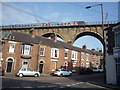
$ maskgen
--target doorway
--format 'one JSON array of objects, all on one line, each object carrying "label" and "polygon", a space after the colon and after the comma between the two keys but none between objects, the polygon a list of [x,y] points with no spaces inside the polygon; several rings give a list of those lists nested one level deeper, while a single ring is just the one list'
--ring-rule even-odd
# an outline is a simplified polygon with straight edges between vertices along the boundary
[{"label": "doorway", "polygon": [[42,73],[43,73],[44,69],[44,62],[42,61],[40,61],[39,68],[39,72]]},{"label": "doorway", "polygon": [[7,60],[7,67],[6,71],[7,73],[11,73],[12,71],[13,59],[11,59],[11,58]]}]

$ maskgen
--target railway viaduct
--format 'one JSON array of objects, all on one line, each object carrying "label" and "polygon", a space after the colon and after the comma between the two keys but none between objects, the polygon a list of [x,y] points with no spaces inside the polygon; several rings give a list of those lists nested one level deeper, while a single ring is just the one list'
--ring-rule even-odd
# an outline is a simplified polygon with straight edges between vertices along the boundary
[{"label": "railway viaduct", "polygon": [[[100,40],[103,45],[104,45],[103,35],[102,24],[100,23],[87,23],[83,25],[66,26],[58,26],[40,27],[26,28],[22,27],[24,28],[3,28],[1,29],[3,33],[8,32],[20,32],[24,33],[29,34],[34,31],[35,35],[40,36],[47,37],[51,37],[55,39],[57,38],[55,37],[60,37],[64,42],[73,44],[78,38],[83,36],[88,35],[93,36]],[[118,22],[108,22],[104,24],[104,29],[110,26],[115,24],[116,23]]]}]

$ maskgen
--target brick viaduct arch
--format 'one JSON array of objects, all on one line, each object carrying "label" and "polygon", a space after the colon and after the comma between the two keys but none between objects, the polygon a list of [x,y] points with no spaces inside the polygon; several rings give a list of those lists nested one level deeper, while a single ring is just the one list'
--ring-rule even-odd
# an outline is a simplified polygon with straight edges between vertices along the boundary
[{"label": "brick viaduct arch", "polygon": [[84,32],[82,33],[81,33],[77,35],[76,36],[74,40],[73,39],[73,43],[79,38],[83,36],[89,35],[95,37],[104,45],[105,44],[103,38],[99,35],[95,33],[91,32]]},{"label": "brick viaduct arch", "polygon": [[[57,27],[49,28],[39,29],[35,29],[36,33],[36,35],[40,36],[47,37],[53,34],[54,34],[58,35],[56,36],[59,37],[64,41],[67,43],[69,43],[73,44],[78,38],[83,36],[88,35],[95,37],[99,40],[100,40],[103,45],[104,45],[103,36],[103,34],[102,25],[87,25],[85,26],[76,26],[72,27],[74,26],[70,27],[71,26],[65,27]],[[107,24],[106,23],[105,28],[110,26]]]}]

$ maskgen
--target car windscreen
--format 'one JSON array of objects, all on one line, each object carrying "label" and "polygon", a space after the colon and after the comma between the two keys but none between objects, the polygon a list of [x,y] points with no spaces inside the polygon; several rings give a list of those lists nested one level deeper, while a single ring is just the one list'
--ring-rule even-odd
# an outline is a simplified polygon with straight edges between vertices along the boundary
[{"label": "car windscreen", "polygon": [[27,67],[27,71],[34,71],[32,69],[28,68]]}]

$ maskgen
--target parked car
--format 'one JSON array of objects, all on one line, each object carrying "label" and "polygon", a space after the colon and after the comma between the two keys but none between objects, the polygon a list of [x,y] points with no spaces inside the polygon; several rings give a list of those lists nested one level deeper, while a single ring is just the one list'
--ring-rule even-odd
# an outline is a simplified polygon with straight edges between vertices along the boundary
[{"label": "parked car", "polygon": [[91,68],[80,68],[80,74],[92,74],[92,72],[93,72]]},{"label": "parked car", "polygon": [[4,71],[2,67],[0,67],[0,76],[4,76]]},{"label": "parked car", "polygon": [[40,75],[40,73],[29,68],[21,68],[17,74],[17,76],[21,77],[26,76],[32,76],[39,77]]},{"label": "parked car", "polygon": [[66,69],[56,69],[53,73],[53,75],[62,76],[60,77],[65,76],[71,76],[72,74],[72,72]]},{"label": "parked car", "polygon": [[93,68],[93,72],[103,72],[103,69],[99,68]]}]

